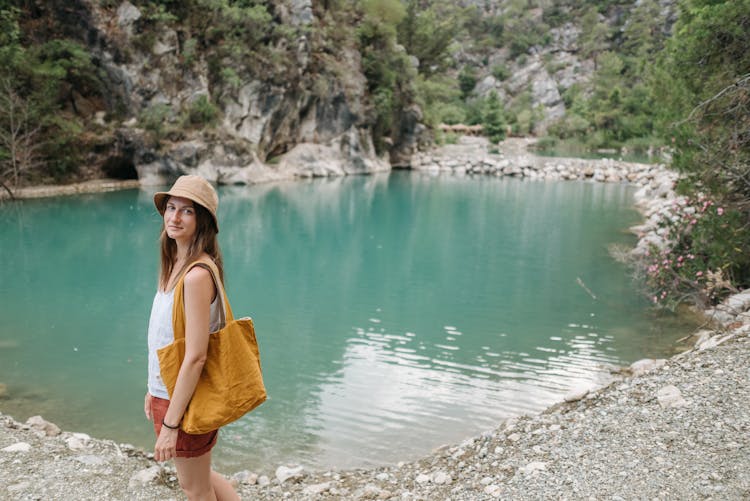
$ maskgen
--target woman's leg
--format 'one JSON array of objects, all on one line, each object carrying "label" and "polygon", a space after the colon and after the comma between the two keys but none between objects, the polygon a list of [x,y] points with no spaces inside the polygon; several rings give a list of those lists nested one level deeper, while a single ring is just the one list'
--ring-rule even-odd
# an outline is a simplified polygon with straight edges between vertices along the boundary
[{"label": "woman's leg", "polygon": [[214,471],[211,471],[211,482],[217,501],[240,501],[240,497],[233,488],[229,481],[222,475]]},{"label": "woman's leg", "polygon": [[211,459],[211,451],[196,458],[174,458],[178,479],[181,487],[190,501],[214,500],[219,501],[240,501],[240,498],[227,479],[210,469]]},{"label": "woman's leg", "polygon": [[189,501],[215,501],[217,498],[214,491],[211,480],[211,456],[210,451],[196,458],[174,458],[179,484],[186,495]]}]

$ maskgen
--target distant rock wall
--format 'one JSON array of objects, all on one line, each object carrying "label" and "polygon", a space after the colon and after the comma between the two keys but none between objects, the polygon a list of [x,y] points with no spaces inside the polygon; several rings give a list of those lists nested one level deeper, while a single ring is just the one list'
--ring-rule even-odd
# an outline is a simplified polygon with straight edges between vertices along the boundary
[{"label": "distant rock wall", "polygon": [[[215,89],[210,83],[208,63],[199,51],[189,64],[185,63],[183,38],[176,25],[152,34],[155,39],[147,52],[137,42],[144,15],[140,9],[126,0],[115,9],[103,9],[88,0],[76,0],[76,9],[87,14],[80,17],[90,50],[106,77],[109,96],[126,108],[128,117],[116,129],[113,156],[119,165],[131,165],[142,185],[166,185],[182,174],[197,173],[216,183],[241,184],[295,178],[369,173],[390,169],[389,160],[376,154],[368,121],[366,79],[362,73],[359,51],[341,46],[338,61],[347,69],[345,79],[328,81],[326,92],[311,92],[313,75],[306,70],[313,52],[305,35],[300,35],[293,52],[297,65],[294,76],[279,84],[266,80],[245,78],[235,90]],[[156,109],[168,110],[164,118],[165,126],[179,124],[180,115],[203,96],[220,107],[220,119],[214,127],[168,134],[155,144],[147,131],[140,128],[139,116]],[[307,0],[278,3],[282,21],[291,25],[310,24],[313,15],[312,2]]]}]

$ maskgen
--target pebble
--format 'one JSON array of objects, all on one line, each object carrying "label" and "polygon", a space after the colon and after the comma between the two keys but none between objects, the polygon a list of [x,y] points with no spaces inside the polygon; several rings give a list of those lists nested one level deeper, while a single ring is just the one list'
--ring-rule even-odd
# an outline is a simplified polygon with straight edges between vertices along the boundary
[{"label": "pebble", "polygon": [[160,472],[160,467],[156,465],[150,467],[137,472],[130,478],[129,483],[130,487],[134,487],[138,485],[143,485],[151,483],[156,480],[159,476]]},{"label": "pebble", "polygon": [[287,467],[282,465],[277,468],[275,474],[276,478],[280,483],[284,483],[285,481],[293,478],[297,478],[301,476],[303,471],[303,466]]},{"label": "pebble", "polygon": [[0,450],[3,452],[29,452],[32,448],[30,444],[25,442],[18,442],[6,447]]},{"label": "pebble", "polygon": [[421,473],[416,476],[415,481],[419,484],[424,484],[430,481],[430,476],[423,473]]},{"label": "pebble", "polygon": [[309,496],[317,496],[321,494],[330,490],[331,486],[331,482],[325,482],[306,486],[302,491],[304,495]]},{"label": "pebble", "polygon": [[61,434],[61,429],[56,425],[43,419],[42,417],[37,415],[29,418],[25,423],[38,432],[43,435],[50,436],[56,436]]},{"label": "pebble", "polygon": [[672,408],[685,406],[687,403],[683,397],[681,392],[675,385],[668,385],[658,390],[656,394],[657,399],[660,405],[665,408]]}]

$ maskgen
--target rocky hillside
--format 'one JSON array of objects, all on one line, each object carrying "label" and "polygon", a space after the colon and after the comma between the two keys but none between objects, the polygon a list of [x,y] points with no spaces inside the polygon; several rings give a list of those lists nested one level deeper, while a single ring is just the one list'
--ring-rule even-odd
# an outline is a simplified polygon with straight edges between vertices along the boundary
[{"label": "rocky hillside", "polygon": [[[219,183],[253,183],[278,179],[373,172],[408,165],[418,146],[430,143],[439,122],[481,123],[488,96],[498,94],[510,130],[517,135],[539,134],[568,117],[580,98],[596,92],[591,83],[601,66],[602,54],[641,48],[643,41],[666,36],[675,18],[674,0],[609,0],[604,2],[560,0],[431,1],[401,0],[322,1],[300,0],[247,1],[73,0],[66,2],[40,1],[7,3],[0,15],[6,36],[0,38],[2,99],[8,112],[0,112],[0,131],[13,130],[13,116],[28,116],[20,137],[2,133],[0,139],[0,182],[12,185],[96,177],[138,178],[142,184],[163,184],[183,172],[197,172]],[[574,120],[564,127],[586,127]]]}]

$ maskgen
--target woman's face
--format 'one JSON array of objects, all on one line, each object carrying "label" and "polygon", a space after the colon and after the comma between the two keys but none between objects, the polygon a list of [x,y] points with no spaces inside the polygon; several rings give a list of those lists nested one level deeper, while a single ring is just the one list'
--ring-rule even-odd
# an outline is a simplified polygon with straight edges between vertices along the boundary
[{"label": "woman's face", "polygon": [[176,241],[187,243],[191,242],[196,232],[197,224],[197,219],[196,210],[194,204],[191,200],[185,198],[172,196],[167,201],[164,213],[164,222],[167,235]]}]

